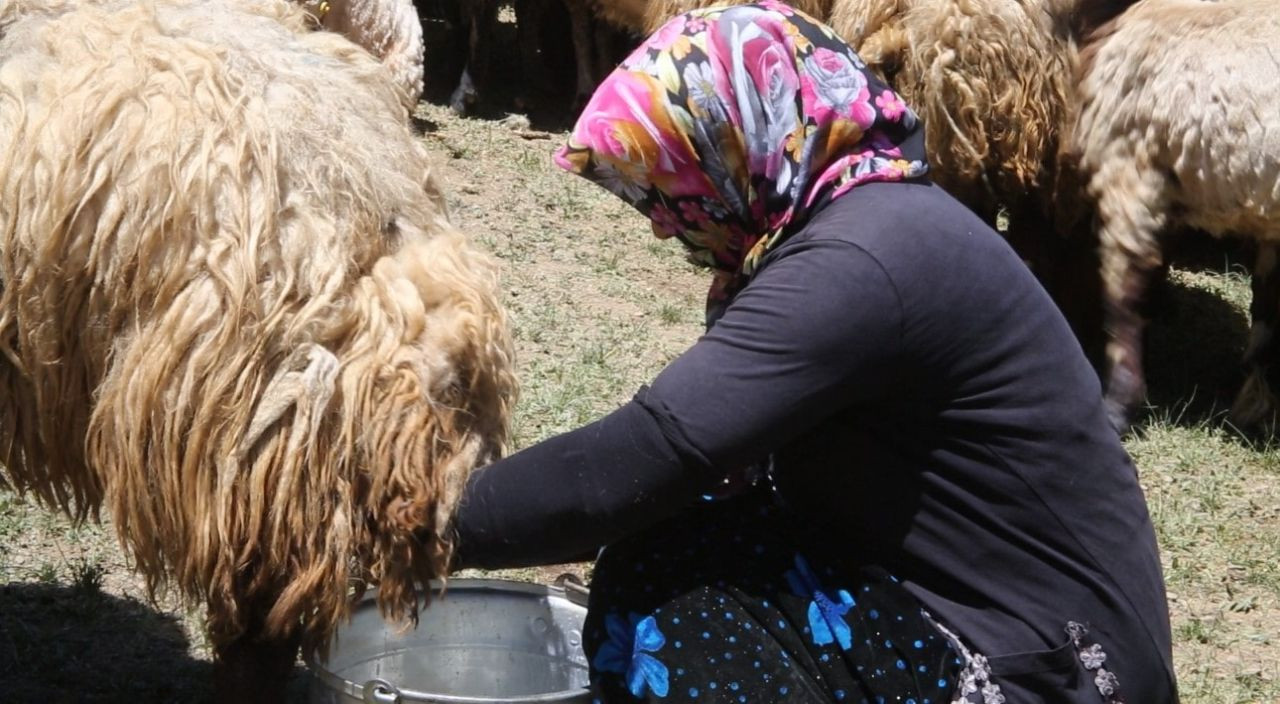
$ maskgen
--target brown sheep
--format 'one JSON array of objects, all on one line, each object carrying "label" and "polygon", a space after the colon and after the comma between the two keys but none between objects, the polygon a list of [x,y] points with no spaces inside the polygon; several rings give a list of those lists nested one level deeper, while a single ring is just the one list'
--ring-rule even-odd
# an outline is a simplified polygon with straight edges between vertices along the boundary
[{"label": "brown sheep", "polygon": [[103,504],[152,591],[169,587],[206,606],[221,701],[277,700],[299,644],[322,650],[347,612],[353,593],[377,583],[384,614],[402,620],[415,616],[427,580],[445,574],[451,550],[445,527],[470,468],[494,458],[503,446],[514,389],[509,333],[497,296],[495,266],[451,226],[431,166],[388,73],[365,52],[335,34],[308,31],[305,12],[283,0],[22,0],[0,5],[0,462],[9,484],[77,517],[95,517]]},{"label": "brown sheep", "polygon": [[1107,332],[1107,401],[1116,427],[1127,428],[1130,414],[1145,396],[1141,341],[1144,323],[1138,310],[1151,277],[1163,265],[1162,238],[1179,226],[1197,228],[1216,236],[1233,235],[1258,241],[1259,250],[1253,274],[1253,325],[1246,360],[1249,376],[1231,411],[1232,420],[1243,428],[1272,420],[1277,407],[1271,375],[1280,369],[1280,346],[1275,338],[1280,318],[1280,282],[1276,245],[1280,240],[1280,55],[1280,14],[1273,0],[1141,0],[1100,31],[1084,52],[1080,116],[1073,135],[1074,148],[1098,207]]},{"label": "brown sheep", "polygon": [[[1073,118],[1078,36],[1121,10],[1131,0],[809,0],[798,5],[803,11],[830,24],[923,117],[932,178],[994,225],[1002,209],[1010,216],[1007,236],[1062,306],[1089,352],[1100,356],[1100,300],[1096,253],[1086,233],[1089,208],[1073,166],[1062,149]],[[651,32],[674,13],[701,5],[721,4],[719,0],[597,0],[596,11],[613,22]]]},{"label": "brown sheep", "polygon": [[831,26],[916,109],[924,121],[932,178],[991,222],[1002,207],[1009,210],[1015,224],[1029,220],[1033,227],[1042,227],[1046,217],[1055,214],[1054,198],[1058,193],[1060,143],[1070,120],[1075,54],[1071,24],[1076,0],[837,0],[830,16]]}]

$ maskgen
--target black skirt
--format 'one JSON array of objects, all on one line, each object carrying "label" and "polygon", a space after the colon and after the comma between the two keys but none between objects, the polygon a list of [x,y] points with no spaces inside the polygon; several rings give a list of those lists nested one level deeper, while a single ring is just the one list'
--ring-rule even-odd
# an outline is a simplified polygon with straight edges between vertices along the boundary
[{"label": "black skirt", "polygon": [[766,489],[742,497],[704,503],[680,516],[605,549],[596,563],[584,638],[595,688],[603,702],[669,701],[745,703],[819,702],[944,704],[950,702],[962,661],[944,636],[927,620],[916,600],[890,574],[874,566],[850,564],[840,547],[849,537],[817,534],[776,504]]}]

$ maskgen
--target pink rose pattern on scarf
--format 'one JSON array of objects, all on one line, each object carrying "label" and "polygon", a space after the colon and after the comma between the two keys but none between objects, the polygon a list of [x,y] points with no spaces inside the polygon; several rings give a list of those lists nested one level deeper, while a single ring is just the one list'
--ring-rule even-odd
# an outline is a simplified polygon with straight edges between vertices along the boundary
[{"label": "pink rose pattern on scarf", "polygon": [[763,255],[810,216],[814,208],[864,182],[912,179],[926,174],[922,125],[900,98],[870,73],[855,52],[828,27],[783,4],[769,0],[756,4],[698,10],[673,18],[637,49],[601,84],[585,108],[567,142],[555,155],[556,164],[604,186],[650,218],[659,237],[677,237],[689,248],[691,259],[716,271],[708,302],[713,305],[731,298],[745,284]]}]

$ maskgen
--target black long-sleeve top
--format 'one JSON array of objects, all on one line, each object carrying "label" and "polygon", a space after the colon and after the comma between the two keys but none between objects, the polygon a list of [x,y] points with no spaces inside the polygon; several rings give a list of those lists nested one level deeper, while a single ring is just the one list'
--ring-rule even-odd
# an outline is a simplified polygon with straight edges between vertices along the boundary
[{"label": "black long-sleeve top", "polygon": [[455,519],[463,565],[496,567],[565,561],[677,513],[737,469],[771,456],[778,494],[813,522],[846,537],[850,552],[896,574],[932,615],[1009,673],[1046,666],[1066,639],[1062,626],[1069,620],[1087,623],[1110,657],[1130,703],[1174,700],[1167,608],[1155,537],[1134,467],[1105,417],[1098,380],[1057,308],[1001,237],[940,189],[924,183],[863,184],[827,206],[773,252],[706,334],[630,402],[601,420],[531,447],[473,474]]}]

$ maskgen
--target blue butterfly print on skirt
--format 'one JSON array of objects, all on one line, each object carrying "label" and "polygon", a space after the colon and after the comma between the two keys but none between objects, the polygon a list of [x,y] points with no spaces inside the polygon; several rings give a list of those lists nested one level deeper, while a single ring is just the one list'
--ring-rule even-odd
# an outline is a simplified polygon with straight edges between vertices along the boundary
[{"label": "blue butterfly print on skirt", "polygon": [[652,615],[643,617],[633,612],[626,621],[620,615],[611,613],[606,616],[605,623],[609,638],[598,650],[592,664],[598,671],[624,674],[629,691],[638,699],[644,695],[646,687],[658,697],[665,697],[669,692],[668,667],[650,654],[661,650],[666,641]]},{"label": "blue butterfly print on skirt", "polygon": [[795,568],[787,571],[785,577],[793,593],[798,596],[811,598],[807,613],[810,628],[813,640],[816,645],[825,645],[837,641],[841,650],[849,650],[852,644],[852,631],[844,617],[856,603],[848,591],[841,589],[832,594],[824,591],[817,577],[803,556],[796,554],[795,559]]}]

